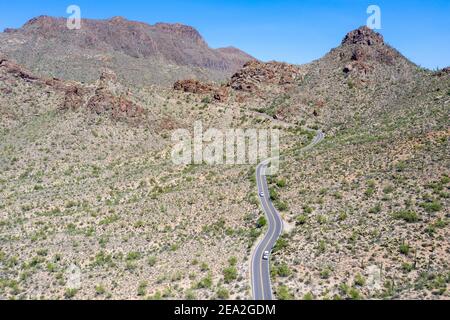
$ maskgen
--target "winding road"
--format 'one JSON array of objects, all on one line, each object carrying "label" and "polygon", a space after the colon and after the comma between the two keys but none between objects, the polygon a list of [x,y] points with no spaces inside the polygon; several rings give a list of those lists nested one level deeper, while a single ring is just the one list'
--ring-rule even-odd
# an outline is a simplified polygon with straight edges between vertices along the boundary
[{"label": "winding road", "polygon": [[[270,198],[268,185],[266,175],[266,171],[270,162],[274,159],[267,159],[258,165],[256,172],[256,180],[262,207],[265,213],[268,225],[268,229],[263,239],[258,243],[253,252],[251,262],[251,280],[252,292],[254,300],[273,300],[273,293],[270,275],[270,259],[264,260],[264,254],[266,251],[270,253],[283,231],[283,222],[281,216],[275,208]],[[300,151],[304,152],[312,148],[321,142],[325,136],[322,131],[317,131],[317,134],[311,143]]]}]

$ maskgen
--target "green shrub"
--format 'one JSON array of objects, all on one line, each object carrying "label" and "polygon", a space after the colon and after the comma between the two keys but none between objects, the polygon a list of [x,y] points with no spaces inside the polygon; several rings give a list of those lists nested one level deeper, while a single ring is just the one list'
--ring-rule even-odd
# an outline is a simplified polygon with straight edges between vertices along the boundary
[{"label": "green shrub", "polygon": [[303,225],[307,223],[308,217],[306,215],[302,214],[298,216],[297,215],[296,221],[297,225]]},{"label": "green shrub", "polygon": [[288,206],[285,202],[279,201],[275,201],[274,204],[276,208],[280,211],[286,211],[288,210]]},{"label": "green shrub", "polygon": [[288,246],[288,242],[286,238],[284,237],[282,237],[278,239],[274,247],[273,252],[276,252],[282,250]]},{"label": "green shrub", "polygon": [[212,276],[209,274],[208,276],[202,279],[198,282],[196,287],[200,289],[202,289],[211,288],[212,284]]},{"label": "green shrub", "polygon": [[104,285],[99,284],[95,286],[95,291],[97,295],[103,295],[106,291],[104,287],[102,286]]},{"label": "green shrub", "polygon": [[257,226],[258,228],[262,228],[267,225],[267,219],[263,216],[261,216],[257,221]]},{"label": "green shrub", "polygon": [[279,198],[278,194],[275,189],[272,188],[272,190],[271,188],[269,192],[270,198],[273,202],[274,201],[278,200]]},{"label": "green shrub", "polygon": [[149,266],[151,267],[155,265],[157,261],[157,258],[155,256],[151,256],[147,259],[149,260],[147,261]]},{"label": "green shrub", "polygon": [[373,188],[369,188],[365,191],[364,195],[365,193],[365,196],[369,198],[372,197],[375,192],[375,189]]},{"label": "green shrub", "polygon": [[137,292],[138,296],[145,296],[147,293],[147,287],[148,283],[145,281],[141,281],[139,284]]},{"label": "green shrub", "polygon": [[318,246],[318,250],[320,253],[324,253],[326,250],[326,242],[324,240],[320,240]]},{"label": "green shrub", "polygon": [[276,291],[276,295],[279,300],[291,300],[294,298],[292,294],[290,292],[287,286],[283,285],[280,285]]},{"label": "green shrub", "polygon": [[419,217],[417,213],[413,211],[402,210],[402,211],[395,212],[393,215],[395,219],[399,220],[403,220],[409,223],[419,222]]},{"label": "green shrub", "polygon": [[362,298],[361,293],[355,288],[350,288],[348,292],[348,294],[350,298],[350,299],[355,300],[361,300]]},{"label": "green shrub", "polygon": [[407,263],[403,263],[402,266],[402,270],[407,273],[411,272],[414,268],[415,267],[411,264]]},{"label": "green shrub", "polygon": [[140,259],[141,256],[139,252],[129,252],[126,257],[126,260],[129,261],[134,261]]},{"label": "green shrub", "polygon": [[381,212],[381,205],[379,202],[377,205],[369,210],[369,213],[376,214]]},{"label": "green shrub", "polygon": [[200,266],[200,270],[203,272],[208,271],[209,269],[209,265],[207,263],[203,262],[202,262]]},{"label": "green shrub", "polygon": [[403,161],[401,161],[397,163],[395,167],[396,171],[399,172],[403,172],[406,168],[407,167],[405,162]]},{"label": "green shrub", "polygon": [[361,287],[365,285],[366,281],[364,277],[360,274],[357,274],[355,277],[355,278],[354,282],[356,286],[360,286]]},{"label": "green shrub", "polygon": [[420,205],[426,212],[431,213],[438,212],[442,210],[442,204],[436,201],[432,201],[434,202],[427,202],[423,203]]},{"label": "green shrub", "polygon": [[234,257],[231,257],[228,261],[231,267],[232,266],[236,266],[238,261],[236,257],[232,256]]},{"label": "green shrub", "polygon": [[190,289],[186,291],[185,298],[187,300],[195,300],[196,298],[195,292],[192,290]]},{"label": "green shrub", "polygon": [[341,211],[338,216],[339,221],[344,221],[346,220],[348,216],[346,212],[345,211]]},{"label": "green shrub", "polygon": [[309,301],[314,300],[314,295],[310,292],[306,293],[303,297],[303,300]]},{"label": "green shrub", "polygon": [[328,279],[330,277],[331,273],[332,270],[328,267],[324,268],[320,273],[320,277],[323,279]]},{"label": "green shrub", "polygon": [[327,222],[327,217],[323,215],[318,215],[317,218],[317,222],[322,225],[322,224],[326,224]]},{"label": "green shrub", "polygon": [[284,188],[287,184],[285,179],[281,179],[277,181],[276,184],[279,188]]},{"label": "green shrub", "polygon": [[230,283],[235,280],[237,279],[237,275],[238,275],[237,269],[233,266],[229,266],[231,267],[228,267],[223,270],[224,278],[225,283]]},{"label": "green shrub", "polygon": [[67,289],[66,289],[65,293],[65,297],[68,299],[74,298],[78,291],[78,290],[73,288],[69,288]]},{"label": "green shrub", "polygon": [[283,277],[289,277],[287,276],[291,275],[291,271],[286,263],[284,263],[277,267],[277,272],[278,276]]},{"label": "green shrub", "polygon": [[311,214],[313,212],[313,208],[312,208],[308,206],[303,206],[303,210],[305,214]]},{"label": "green shrub", "polygon": [[399,248],[400,253],[405,254],[403,255],[408,255],[410,251],[410,246],[408,244],[404,243],[402,243]]},{"label": "green shrub", "polygon": [[220,287],[217,291],[217,297],[218,299],[225,300],[229,298],[229,294],[228,290],[222,287]]}]

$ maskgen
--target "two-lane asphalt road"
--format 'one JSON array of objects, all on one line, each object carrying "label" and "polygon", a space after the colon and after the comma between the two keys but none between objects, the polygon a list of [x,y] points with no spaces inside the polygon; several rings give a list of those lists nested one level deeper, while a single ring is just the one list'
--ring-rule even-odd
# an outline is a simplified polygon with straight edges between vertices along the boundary
[{"label": "two-lane asphalt road", "polygon": [[[256,170],[256,179],[258,190],[258,195],[260,198],[262,207],[265,213],[268,225],[268,229],[263,239],[257,245],[252,255],[251,266],[251,281],[253,297],[256,300],[273,300],[273,293],[270,276],[270,254],[268,260],[263,259],[265,251],[270,253],[283,231],[283,222],[281,216],[275,208],[270,198],[266,175],[266,171],[272,159],[268,159],[259,164]],[[311,144],[301,150],[305,151],[313,147],[319,143],[324,139],[324,135],[322,131],[318,131]]]}]

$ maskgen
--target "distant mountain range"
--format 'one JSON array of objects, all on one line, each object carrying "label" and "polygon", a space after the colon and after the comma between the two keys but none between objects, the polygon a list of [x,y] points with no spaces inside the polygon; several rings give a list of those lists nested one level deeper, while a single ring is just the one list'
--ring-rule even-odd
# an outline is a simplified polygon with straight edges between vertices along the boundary
[{"label": "distant mountain range", "polygon": [[6,29],[0,36],[0,51],[39,75],[51,76],[67,80],[75,80],[85,82],[92,82],[99,78],[102,69],[106,67],[115,71],[120,79],[132,84],[170,84],[177,80],[187,78],[220,81],[228,78],[248,61],[255,58],[234,47],[215,49],[210,48],[198,31],[192,27],[180,24],[159,23],[152,25],[140,22],[130,21],[121,17],[116,17],[106,20],[83,19],[81,30],[69,30],[66,25],[66,19],[46,16],[31,19],[20,29]]}]

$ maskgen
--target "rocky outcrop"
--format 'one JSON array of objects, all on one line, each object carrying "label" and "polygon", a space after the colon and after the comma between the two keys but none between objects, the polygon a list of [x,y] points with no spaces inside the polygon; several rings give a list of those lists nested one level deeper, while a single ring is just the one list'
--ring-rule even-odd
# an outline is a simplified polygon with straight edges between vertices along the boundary
[{"label": "rocky outcrop", "polygon": [[83,89],[76,85],[70,85],[65,88],[65,92],[64,101],[62,106],[61,109],[66,110],[77,110],[81,108],[83,106],[84,102],[84,94]]},{"label": "rocky outcrop", "polygon": [[439,76],[443,76],[450,75],[450,67],[447,67],[442,69],[438,71],[437,71],[436,75]]},{"label": "rocky outcrop", "polygon": [[229,96],[229,91],[228,87],[225,86],[221,86],[221,87],[215,90],[213,96],[214,100],[215,100],[219,102],[225,102],[228,100]]},{"label": "rocky outcrop", "polygon": [[97,84],[94,95],[89,100],[87,104],[87,108],[99,115],[105,114],[109,115],[114,119],[142,118],[145,114],[145,110],[140,106],[133,102],[132,102],[130,93],[125,91],[117,81],[117,76],[111,71],[108,70],[103,72]]},{"label": "rocky outcrop", "polygon": [[376,45],[380,45],[384,44],[384,39],[382,35],[374,31],[366,26],[364,26],[352,31],[347,34],[342,42],[342,45],[354,45],[354,44],[371,46]]},{"label": "rocky outcrop", "polygon": [[22,67],[6,58],[4,55],[0,55],[0,68],[4,73],[12,76],[18,78],[20,78],[28,82],[34,82],[38,80],[39,80],[39,78],[33,75],[28,71]]},{"label": "rocky outcrop", "polygon": [[212,85],[201,82],[197,80],[191,79],[187,79],[189,80],[180,80],[176,82],[175,83],[173,87],[175,90],[197,94],[206,94],[211,93],[214,91],[214,87]]},{"label": "rocky outcrop", "polygon": [[260,85],[268,85],[272,84],[277,85],[289,85],[294,83],[303,76],[296,66],[284,63],[274,62],[265,63],[257,61],[252,61],[245,64],[241,70],[232,76],[229,86],[233,89],[238,91],[253,92],[257,91]]},{"label": "rocky outcrop", "polygon": [[207,95],[205,94],[212,95],[213,99],[220,102],[224,102],[228,100],[229,92],[228,88],[225,86],[216,86],[212,84],[204,83],[197,80],[189,79],[187,80],[181,80],[174,83],[173,89],[179,91],[196,94]]},{"label": "rocky outcrop", "polygon": [[271,88],[276,88],[276,92],[280,87],[282,91],[290,87],[303,77],[303,74],[298,67],[286,63],[274,62],[265,63],[254,60],[246,63],[242,69],[233,75],[231,79],[226,85],[218,86],[211,84],[201,82],[197,80],[183,80],[175,82],[173,87],[175,90],[197,94],[211,94],[215,101],[224,102],[229,99],[231,90],[237,91],[236,101],[241,102],[246,101],[244,96],[250,93],[260,93],[266,90],[271,90]]},{"label": "rocky outcrop", "polygon": [[396,60],[401,56],[397,51],[385,44],[383,36],[367,27],[365,26],[348,33],[342,41],[341,52],[341,59],[349,61],[342,70],[345,74],[356,73],[362,75],[366,75],[372,72],[378,64],[394,65]]}]

